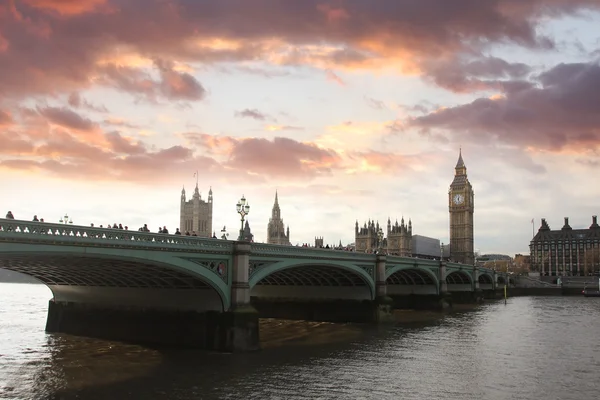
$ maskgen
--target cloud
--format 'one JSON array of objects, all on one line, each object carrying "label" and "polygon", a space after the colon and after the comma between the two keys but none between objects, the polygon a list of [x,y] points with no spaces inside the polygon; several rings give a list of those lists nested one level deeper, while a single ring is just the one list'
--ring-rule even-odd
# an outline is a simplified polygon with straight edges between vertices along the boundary
[{"label": "cloud", "polygon": [[158,60],[153,63],[159,73],[160,79],[156,80],[152,76],[146,69],[126,66],[120,66],[116,64],[108,64],[103,66],[101,70],[104,74],[98,77],[97,81],[109,86],[140,96],[145,99],[150,101],[155,102],[162,98],[170,100],[197,101],[204,99],[206,95],[206,90],[193,76],[186,72],[178,72],[173,69],[175,64]]},{"label": "cloud", "polygon": [[267,131],[275,132],[276,131],[302,131],[306,130],[304,128],[299,126],[285,125],[267,125],[266,128]]},{"label": "cloud", "polygon": [[364,99],[367,105],[372,108],[375,109],[381,110],[386,108],[385,104],[383,101],[379,100],[366,96],[364,96]]},{"label": "cloud", "polygon": [[522,63],[511,63],[496,57],[484,57],[472,60],[468,60],[457,58],[446,60],[435,60],[424,63],[424,67],[429,80],[439,86],[455,92],[470,92],[493,89],[503,91],[509,91],[515,86],[515,82],[524,82],[519,80],[525,78],[531,71],[531,67]]},{"label": "cloud", "polygon": [[22,0],[30,6],[67,15],[79,14],[93,11],[102,8],[101,6],[105,5],[106,1],[104,0]]},{"label": "cloud", "polygon": [[217,137],[206,134],[186,133],[185,137],[189,142],[206,150],[211,154],[216,154],[224,156],[224,166],[238,170],[245,170],[252,174],[264,175],[273,178],[285,177],[290,178],[311,178],[321,175],[328,175],[334,170],[344,168],[344,163],[341,157],[335,150],[323,148],[311,143],[305,143],[282,137],[276,137],[271,140],[259,138],[235,138],[227,136]]},{"label": "cloud", "polygon": [[247,108],[240,111],[235,111],[234,115],[239,118],[249,118],[261,121],[266,121],[269,117],[265,114],[256,109],[249,109]]},{"label": "cloud", "polygon": [[63,127],[80,131],[91,131],[97,126],[89,119],[81,116],[73,111],[66,108],[48,107],[43,108],[38,108],[38,112],[50,122]]},{"label": "cloud", "polygon": [[483,143],[498,142],[515,146],[556,152],[565,151],[585,152],[600,148],[600,93],[597,89],[600,85],[600,65],[596,63],[560,64],[541,74],[537,78],[538,85],[506,93],[505,95],[491,98],[480,98],[470,103],[441,109],[423,116],[415,117],[405,122],[408,127],[418,128],[425,132],[446,131],[458,139]]},{"label": "cloud", "polygon": [[108,109],[102,105],[95,105],[82,98],[78,92],[72,92],[68,97],[67,101],[70,106],[76,108],[84,108],[89,110],[103,113],[107,113]]},{"label": "cloud", "polygon": [[326,70],[325,72],[326,74],[326,78],[331,81],[336,83],[341,86],[346,86],[346,85],[345,81],[340,78],[337,74],[330,70]]},{"label": "cloud", "polygon": [[[455,77],[448,77],[435,65],[437,60],[448,63],[460,56],[470,56],[469,67],[474,68],[477,62],[490,64],[482,55],[494,43],[512,44],[529,48],[550,49],[554,46],[552,39],[542,35],[540,26],[545,20],[600,7],[596,0],[533,0],[524,3],[513,0],[484,1],[472,0],[415,2],[349,0],[339,4],[318,0],[297,2],[228,0],[193,2],[185,0],[133,0],[125,2],[118,0],[30,0],[19,2],[12,0],[0,5],[0,71],[0,94],[18,99],[31,94],[52,94],[75,91],[99,85],[126,90],[150,100],[161,98],[195,102],[204,98],[206,90],[189,71],[175,68],[175,61],[207,64],[249,62],[283,66],[309,65],[321,69],[334,79],[334,70],[368,70],[391,69],[400,72],[430,76],[433,83],[462,82]],[[470,86],[462,84],[462,91]]]},{"label": "cloud", "polygon": [[0,127],[11,125],[12,125],[13,121],[13,119],[10,113],[6,111],[4,111],[0,109]]}]

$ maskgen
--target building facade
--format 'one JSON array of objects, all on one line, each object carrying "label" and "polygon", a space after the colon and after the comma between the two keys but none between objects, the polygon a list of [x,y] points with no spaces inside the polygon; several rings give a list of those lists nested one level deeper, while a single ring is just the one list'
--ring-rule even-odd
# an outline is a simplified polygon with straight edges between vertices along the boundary
[{"label": "building facade", "polygon": [[474,264],[474,192],[467,176],[467,170],[462,157],[462,153],[460,150],[458,161],[455,168],[455,175],[448,192],[450,221],[450,260],[470,265]]},{"label": "building facade", "polygon": [[278,201],[278,194],[276,191],[274,205],[272,209],[272,215],[269,221],[267,229],[267,243],[271,244],[286,245],[291,245],[290,238],[289,226],[285,230],[285,226],[281,217],[281,212],[280,207]]},{"label": "building facade", "polygon": [[443,255],[442,256],[443,249],[440,240],[433,238],[420,235],[412,235],[412,256],[414,257],[432,259],[440,259]]},{"label": "building facade", "polygon": [[195,232],[198,237],[213,237],[212,227],[213,207],[213,198],[212,187],[209,191],[207,201],[202,199],[198,188],[197,182],[192,198],[187,202],[185,188],[182,189],[180,207],[180,230],[184,235],[187,231],[191,234]]},{"label": "building facade", "polygon": [[387,236],[385,243],[388,254],[403,256],[412,256],[412,223],[410,219],[407,226],[405,224],[404,218],[401,219],[401,223],[399,225],[397,219],[394,225],[391,224],[390,218],[388,218],[387,227]]},{"label": "building facade", "polygon": [[358,252],[365,252],[369,253],[375,251],[378,247],[378,233],[380,229],[379,223],[374,221],[369,220],[368,222],[364,223],[364,226],[360,228],[357,220],[355,224],[355,250]]},{"label": "building facade", "polygon": [[551,230],[546,220],[542,218],[540,227],[530,243],[530,261],[532,270],[539,271],[541,275],[550,276],[573,275],[585,276],[598,273],[600,269],[600,227],[597,222],[597,216],[593,215],[592,224],[586,229],[572,229],[569,223],[569,219],[565,217],[563,227],[559,230]]},{"label": "building facade", "polygon": [[[411,256],[412,236],[412,224],[410,220],[408,224],[405,224],[403,217],[400,225],[397,220],[393,226],[391,221],[388,217],[387,231],[385,233],[378,222],[370,220],[360,227],[357,220],[355,224],[355,250],[359,252],[364,252],[369,253],[377,251],[380,247],[388,252],[386,254],[405,256]],[[379,237],[381,237],[381,243],[379,243]]]}]

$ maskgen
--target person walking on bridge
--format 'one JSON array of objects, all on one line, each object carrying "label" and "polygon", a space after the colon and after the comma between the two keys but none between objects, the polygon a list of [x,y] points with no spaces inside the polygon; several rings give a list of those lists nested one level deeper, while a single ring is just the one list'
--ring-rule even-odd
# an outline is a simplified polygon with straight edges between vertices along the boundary
[{"label": "person walking on bridge", "polygon": [[11,211],[8,211],[7,215],[6,213],[6,219],[14,219],[14,217]]}]

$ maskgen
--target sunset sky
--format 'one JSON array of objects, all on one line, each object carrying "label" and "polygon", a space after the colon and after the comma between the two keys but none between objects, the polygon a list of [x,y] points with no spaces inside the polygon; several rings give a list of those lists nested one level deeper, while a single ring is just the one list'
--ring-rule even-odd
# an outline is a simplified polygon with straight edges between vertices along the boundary
[{"label": "sunset sky", "polygon": [[326,243],[354,242],[354,221],[412,218],[413,233],[448,240],[448,192],[460,148],[475,192],[475,247],[484,253],[527,253],[534,217],[536,232],[542,216],[557,230],[568,215],[572,228],[589,227],[593,215],[600,212],[600,0],[40,0],[0,0],[0,171],[2,216],[10,209],[17,219],[31,219],[34,214],[56,223],[67,212],[78,225],[121,223],[135,229],[146,222],[153,231],[164,224],[173,231],[178,225],[181,187],[193,191],[197,169],[203,197],[212,185],[215,203],[213,224],[218,236],[224,224],[234,238],[240,222],[234,205],[244,193],[251,206],[249,219],[256,241],[266,241],[266,228],[277,189],[284,223],[290,226],[292,244],[314,241],[314,236],[323,236]]}]

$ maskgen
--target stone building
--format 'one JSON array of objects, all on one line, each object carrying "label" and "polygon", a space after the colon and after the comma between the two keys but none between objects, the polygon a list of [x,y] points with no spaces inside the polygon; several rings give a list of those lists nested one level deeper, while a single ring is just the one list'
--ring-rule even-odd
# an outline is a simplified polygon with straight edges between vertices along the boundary
[{"label": "stone building", "polygon": [[[411,256],[412,222],[406,225],[403,218],[399,225],[397,221],[393,226],[388,218],[387,232],[383,231],[378,222],[369,220],[368,222],[364,223],[363,228],[359,227],[358,220],[355,224],[355,249],[359,252],[374,252],[380,247],[385,250],[389,254],[405,256]],[[378,233],[381,229],[382,243],[378,243]]]},{"label": "stone building", "polygon": [[212,227],[213,209],[213,196],[212,187],[209,191],[207,201],[202,199],[198,188],[197,182],[194,193],[191,199],[187,202],[185,188],[182,189],[180,207],[180,231],[184,234],[186,232],[195,233],[200,237],[213,237]]},{"label": "stone building", "polygon": [[600,271],[600,227],[597,222],[597,216],[593,215],[592,224],[586,229],[573,229],[569,224],[569,219],[565,217],[563,227],[559,230],[551,230],[546,220],[542,218],[540,228],[530,243],[530,257],[531,269],[539,272],[543,275],[557,276],[566,275],[588,275]]},{"label": "stone building", "polygon": [[315,248],[323,248],[324,246],[324,241],[323,237],[315,237]]},{"label": "stone building", "polygon": [[380,230],[379,223],[374,221],[369,220],[368,222],[364,223],[363,227],[359,228],[359,224],[356,220],[355,227],[355,250],[358,252],[372,252],[376,250],[378,246],[378,231]]},{"label": "stone building", "polygon": [[474,265],[474,192],[467,176],[467,170],[462,157],[462,152],[459,150],[459,157],[455,169],[455,175],[448,192],[450,221],[450,260],[465,264]]},{"label": "stone building", "polygon": [[388,218],[387,227],[387,237],[385,243],[388,254],[403,256],[412,256],[412,223],[410,219],[407,226],[405,224],[404,218],[401,219],[401,223],[399,225],[397,219],[394,225],[391,224],[390,218]]},{"label": "stone building", "polygon": [[281,212],[280,207],[278,201],[278,194],[276,190],[274,205],[272,209],[272,215],[269,221],[267,229],[267,243],[272,244],[287,245],[291,245],[290,238],[289,225],[286,231],[283,221],[281,217]]}]

